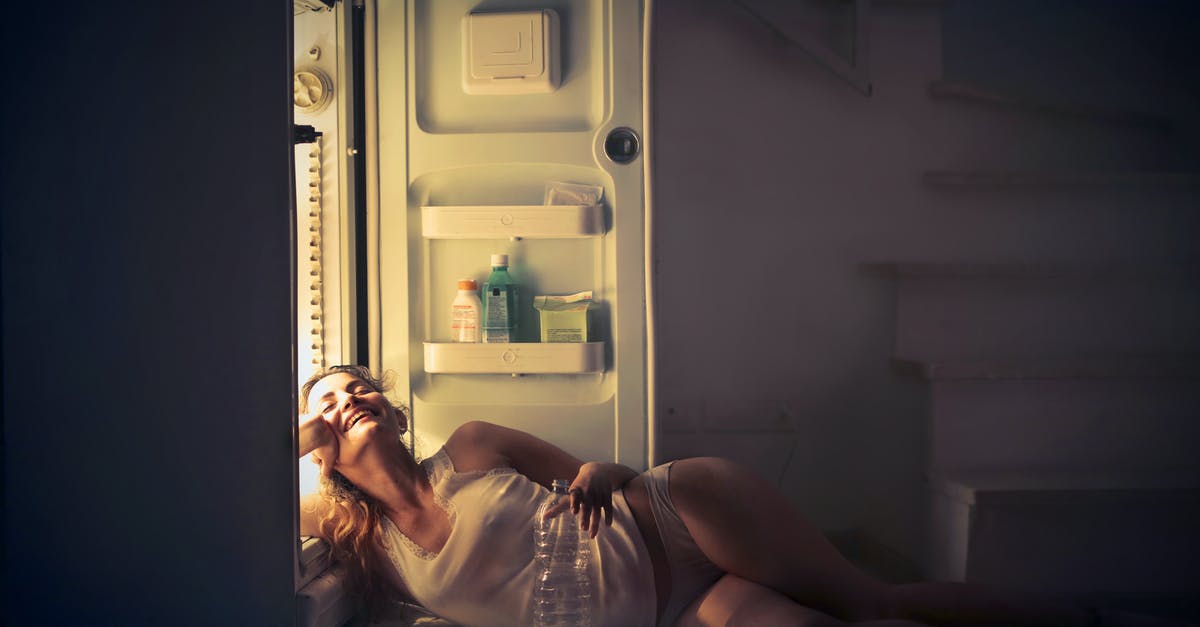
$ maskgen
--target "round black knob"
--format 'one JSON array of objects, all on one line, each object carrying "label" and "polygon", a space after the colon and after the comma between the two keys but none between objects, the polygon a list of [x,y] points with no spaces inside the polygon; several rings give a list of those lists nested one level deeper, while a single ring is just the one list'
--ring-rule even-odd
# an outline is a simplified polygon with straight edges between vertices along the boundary
[{"label": "round black knob", "polygon": [[613,162],[621,164],[628,163],[634,160],[638,155],[640,148],[639,138],[635,132],[628,128],[618,128],[609,133],[605,141],[605,153]]}]

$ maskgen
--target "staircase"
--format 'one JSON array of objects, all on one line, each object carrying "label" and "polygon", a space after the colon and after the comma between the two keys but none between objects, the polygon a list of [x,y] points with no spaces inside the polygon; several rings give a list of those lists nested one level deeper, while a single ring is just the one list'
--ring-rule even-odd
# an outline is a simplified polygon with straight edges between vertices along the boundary
[{"label": "staircase", "polygon": [[[1197,616],[1200,581],[1194,570],[1200,562],[1200,259],[1153,248],[1045,258],[1032,246],[1005,259],[965,258],[872,262],[862,269],[895,283],[897,299],[893,366],[899,375],[923,380],[929,388],[928,539],[922,566],[926,577],[1002,585],[1144,610],[1167,610]],[[914,174],[931,196],[953,194],[964,211],[1007,212],[1028,222],[1032,208],[1056,207],[1046,216],[1060,228],[1066,213],[1084,230],[1097,215],[1084,206],[1097,197],[1125,201],[1123,221],[1166,224],[1188,210],[1196,211],[1200,177],[1193,160],[1151,156],[1143,168],[1117,147],[1104,148],[1104,138],[1151,148],[1161,142],[1164,153],[1175,121],[1161,115],[1096,104],[1055,101],[963,81],[936,79],[926,90],[931,104],[986,123],[998,116],[1007,125],[1036,127],[1045,148],[1025,158],[1000,150],[963,161],[1012,160],[987,167],[938,167]],[[1060,122],[1066,135],[1086,125],[1089,140],[1100,147],[1076,163],[1058,159],[1048,168],[1045,155],[1056,150],[1045,130]]]},{"label": "staircase", "polygon": [[[899,157],[890,163],[864,157],[858,187],[843,195],[816,187],[796,224],[826,233],[843,250],[872,250],[887,258],[859,268],[894,287],[896,302],[891,361],[897,375],[928,389],[928,415],[910,429],[927,432],[925,547],[920,559],[924,577],[994,584],[1098,601],[1102,605],[1200,616],[1200,580],[1191,570],[1200,560],[1200,249],[1200,146],[1186,137],[1200,125],[1200,116],[1161,94],[1188,79],[1188,68],[1168,77],[1120,36],[1149,22],[1113,18],[1114,3],[1048,3],[1031,0],[891,0],[824,2],[736,1],[781,40],[813,57],[871,99],[830,98],[843,111],[847,146]],[[970,65],[950,58],[972,45],[1019,51],[1017,68],[974,63],[997,73],[945,71]],[[1163,80],[1130,95],[1095,87],[1108,69]],[[1082,34],[1046,26],[1047,13],[1086,10]],[[837,139],[824,136],[808,152],[828,150],[830,161],[852,170]],[[834,541],[861,562],[877,551],[852,534]],[[1062,72],[1055,55],[1086,62],[1084,73]],[[907,510],[896,506],[897,520],[872,526],[889,532],[905,527]],[[863,219],[864,227],[819,205],[829,202]],[[966,28],[961,21],[967,4],[986,7]],[[1089,31],[1093,10],[1110,13]],[[900,546],[909,539],[893,532],[887,541]],[[830,50],[841,51],[843,63],[829,61]],[[1117,8],[1138,14],[1136,2]],[[992,18],[1008,16],[1007,31]],[[941,23],[941,42],[931,43]]]},{"label": "staircase", "polygon": [[1131,599],[1185,598],[1197,591],[1191,569],[1200,558],[1200,477],[1195,450],[1200,440],[1200,290],[1196,290],[1200,271],[1173,264],[1117,266],[929,263],[876,265],[897,281],[896,371],[928,381],[931,392],[929,487],[930,537],[924,567],[930,577],[1037,589],[1065,595]]}]

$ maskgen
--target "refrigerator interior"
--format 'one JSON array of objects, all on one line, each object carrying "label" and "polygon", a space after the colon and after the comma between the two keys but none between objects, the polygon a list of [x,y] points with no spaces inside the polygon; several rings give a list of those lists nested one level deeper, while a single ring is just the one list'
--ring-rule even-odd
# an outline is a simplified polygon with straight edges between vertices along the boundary
[{"label": "refrigerator interior", "polygon": [[[367,175],[368,263],[370,366],[395,373],[395,397],[411,405],[419,455],[432,453],[456,427],[469,420],[485,420],[537,434],[582,459],[613,460],[641,469],[648,464],[646,217],[646,188],[641,3],[598,0],[549,0],[532,9],[526,3],[467,0],[383,0],[368,17],[366,115],[368,141],[377,140],[377,178]],[[487,279],[492,253],[506,253],[521,293],[519,341],[509,344],[451,344],[450,308],[459,278],[474,278],[481,287]],[[563,295],[587,290],[594,293],[587,344],[539,344],[538,315],[531,305],[533,295]],[[529,44],[538,80],[512,87],[484,66]],[[599,206],[545,206],[547,185],[557,182],[591,185],[604,189]],[[618,163],[605,150],[637,150],[631,160]],[[557,62],[557,86],[544,76]]]},{"label": "refrigerator interior", "polygon": [[[356,42],[347,5],[327,11],[297,11],[294,22],[295,122],[321,132],[318,142],[296,146],[297,248],[297,370],[299,382],[324,365],[358,362],[393,375],[392,398],[412,407],[418,454],[431,454],[458,425],[476,418],[536,433],[583,459],[615,460],[642,469],[650,460],[649,346],[646,265],[647,190],[642,4],[599,0],[546,2],[534,9],[516,2],[415,1],[366,2],[364,32]],[[449,344],[449,308],[458,278],[486,281],[491,253],[506,253],[521,290],[521,327],[515,344],[459,346]],[[537,84],[527,93],[486,84],[466,85],[472,55],[487,54],[497,35],[470,40],[470,15],[544,17],[539,51],[554,68],[553,85]],[[533,295],[560,294],[592,290],[588,344],[541,344]],[[548,183],[590,184],[604,190],[597,206],[544,206]],[[315,465],[301,461],[301,493],[316,490]],[[363,47],[363,84],[354,85],[353,49]],[[366,102],[362,121],[354,117],[354,99]],[[605,146],[633,152],[614,161]],[[355,213],[356,194],[364,197],[365,215]],[[459,372],[466,358],[472,372]]]}]

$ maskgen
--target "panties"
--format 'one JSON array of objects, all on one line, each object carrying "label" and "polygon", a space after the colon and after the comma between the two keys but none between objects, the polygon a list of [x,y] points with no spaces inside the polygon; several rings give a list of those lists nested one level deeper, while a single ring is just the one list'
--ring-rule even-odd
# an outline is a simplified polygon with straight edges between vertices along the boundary
[{"label": "panties", "polygon": [[659,622],[660,627],[673,625],[685,608],[725,573],[707,558],[694,541],[677,511],[670,496],[669,489],[670,470],[674,461],[651,468],[644,476],[651,509],[664,547],[671,576],[671,591]]}]

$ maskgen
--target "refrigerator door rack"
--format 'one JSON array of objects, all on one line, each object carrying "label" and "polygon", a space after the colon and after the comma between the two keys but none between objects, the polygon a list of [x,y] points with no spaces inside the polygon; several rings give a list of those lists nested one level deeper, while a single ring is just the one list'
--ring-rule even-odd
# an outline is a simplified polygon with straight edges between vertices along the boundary
[{"label": "refrigerator door rack", "polygon": [[560,238],[579,238],[604,236],[604,227],[600,205],[499,205],[495,206],[422,206],[422,233],[425,238],[436,239]]},{"label": "refrigerator door rack", "polygon": [[424,360],[426,373],[487,374],[582,374],[602,372],[604,368],[604,342],[570,343],[518,343],[500,344],[472,343],[441,343],[425,342],[424,347]]}]

